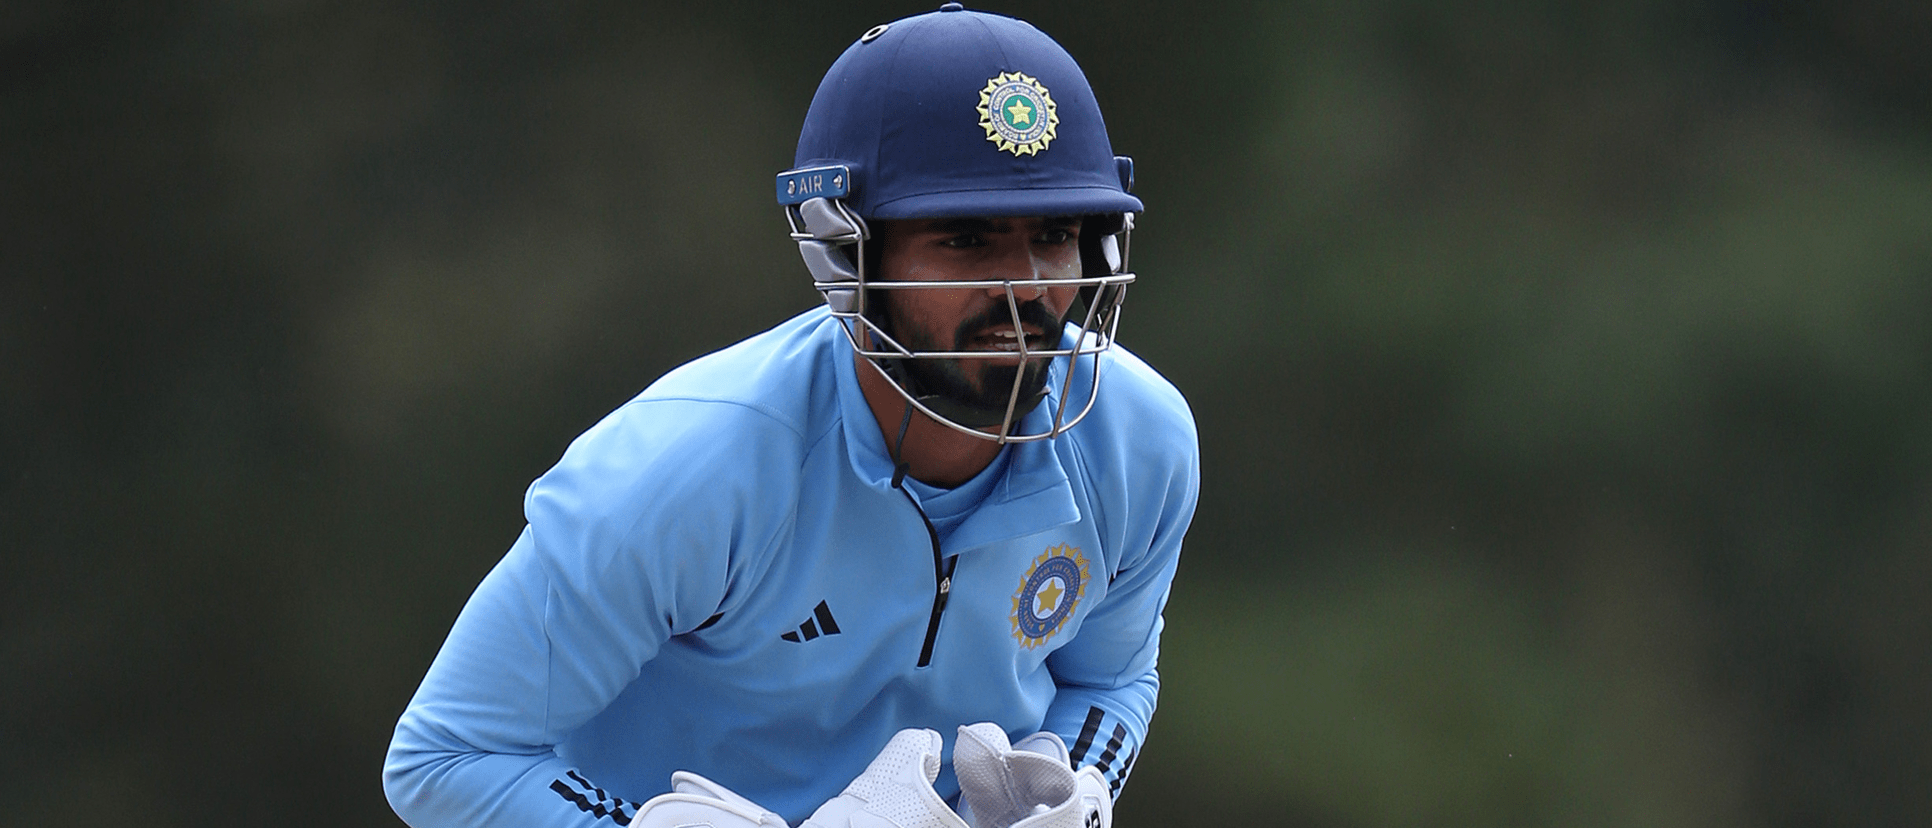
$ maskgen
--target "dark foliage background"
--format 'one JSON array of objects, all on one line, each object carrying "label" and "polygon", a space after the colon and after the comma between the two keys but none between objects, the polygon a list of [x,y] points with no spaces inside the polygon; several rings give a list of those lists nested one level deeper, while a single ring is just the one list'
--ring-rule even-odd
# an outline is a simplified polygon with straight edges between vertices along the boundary
[{"label": "dark foliage background", "polygon": [[[1052,31],[1087,67],[1148,203],[1123,338],[1188,392],[1202,429],[1207,482],[1169,618],[1163,709],[1120,814],[1121,825],[1901,826],[1927,812],[1932,555],[1932,6],[1911,0],[1437,3],[1406,1],[993,4]],[[769,196],[819,74],[869,25],[923,9],[908,3],[76,2],[28,2],[0,9],[0,810],[8,826],[394,825],[377,782],[388,731],[469,590],[520,530],[519,493],[579,431],[674,364],[753,332],[816,301]]]}]

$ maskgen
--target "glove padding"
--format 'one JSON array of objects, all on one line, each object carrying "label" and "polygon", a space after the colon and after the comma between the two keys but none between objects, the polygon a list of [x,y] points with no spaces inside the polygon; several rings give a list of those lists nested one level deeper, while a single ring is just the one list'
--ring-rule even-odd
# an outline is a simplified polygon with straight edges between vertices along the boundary
[{"label": "glove padding", "polygon": [[672,792],[655,797],[643,803],[629,824],[630,828],[777,828],[786,828],[787,824],[780,816],[722,786],[695,773],[680,770],[672,775]]},{"label": "glove padding", "polygon": [[1111,828],[1111,796],[1105,779],[1092,766],[1073,771],[1065,744],[1052,732],[1036,733],[1013,745],[999,726],[988,722],[960,727],[952,761],[962,789],[962,811],[971,815],[974,828]]},{"label": "glove padding", "polygon": [[898,732],[863,773],[838,796],[822,805],[798,828],[969,828],[966,822],[953,812],[931,787],[940,770],[943,740],[936,731],[914,728]]}]

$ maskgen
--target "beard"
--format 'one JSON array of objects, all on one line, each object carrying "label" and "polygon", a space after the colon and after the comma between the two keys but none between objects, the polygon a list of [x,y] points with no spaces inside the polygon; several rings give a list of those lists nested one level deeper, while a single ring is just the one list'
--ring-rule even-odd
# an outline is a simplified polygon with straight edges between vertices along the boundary
[{"label": "beard", "polygon": [[[996,418],[1003,418],[1017,382],[1019,410],[1030,408],[1029,404],[1045,387],[1049,357],[1031,357],[1020,363],[1016,354],[1011,364],[991,359],[918,358],[897,360],[914,385],[907,389],[917,395],[935,394],[959,404],[992,412]],[[876,322],[913,351],[970,351],[970,343],[987,329],[1015,329],[1015,321],[1007,304],[1001,302],[958,324],[947,342],[943,335],[921,329],[895,330],[887,301],[873,304],[882,311]],[[1064,321],[1046,309],[1042,302],[1035,300],[1019,304],[1019,322],[1040,328],[1049,342],[1047,348],[1057,348]]]}]

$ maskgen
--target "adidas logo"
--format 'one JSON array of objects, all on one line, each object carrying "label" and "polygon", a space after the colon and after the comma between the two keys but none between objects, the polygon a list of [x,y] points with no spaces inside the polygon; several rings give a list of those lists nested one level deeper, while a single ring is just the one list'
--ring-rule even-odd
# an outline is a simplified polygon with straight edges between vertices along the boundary
[{"label": "adidas logo", "polygon": [[813,640],[823,635],[839,635],[840,630],[826,602],[821,600],[816,607],[812,618],[805,620],[796,631],[784,632],[780,637],[784,640],[796,643]]}]

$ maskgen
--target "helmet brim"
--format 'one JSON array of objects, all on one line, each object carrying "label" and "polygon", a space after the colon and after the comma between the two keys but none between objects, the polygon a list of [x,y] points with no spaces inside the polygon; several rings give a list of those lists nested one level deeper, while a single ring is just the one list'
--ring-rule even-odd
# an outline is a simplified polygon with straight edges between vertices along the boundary
[{"label": "helmet brim", "polygon": [[871,217],[883,219],[894,219],[1016,216],[1075,216],[1131,212],[1138,213],[1145,209],[1139,199],[1116,188],[1094,186],[1031,189],[1007,188],[988,190],[970,190],[910,195],[875,205]]}]

